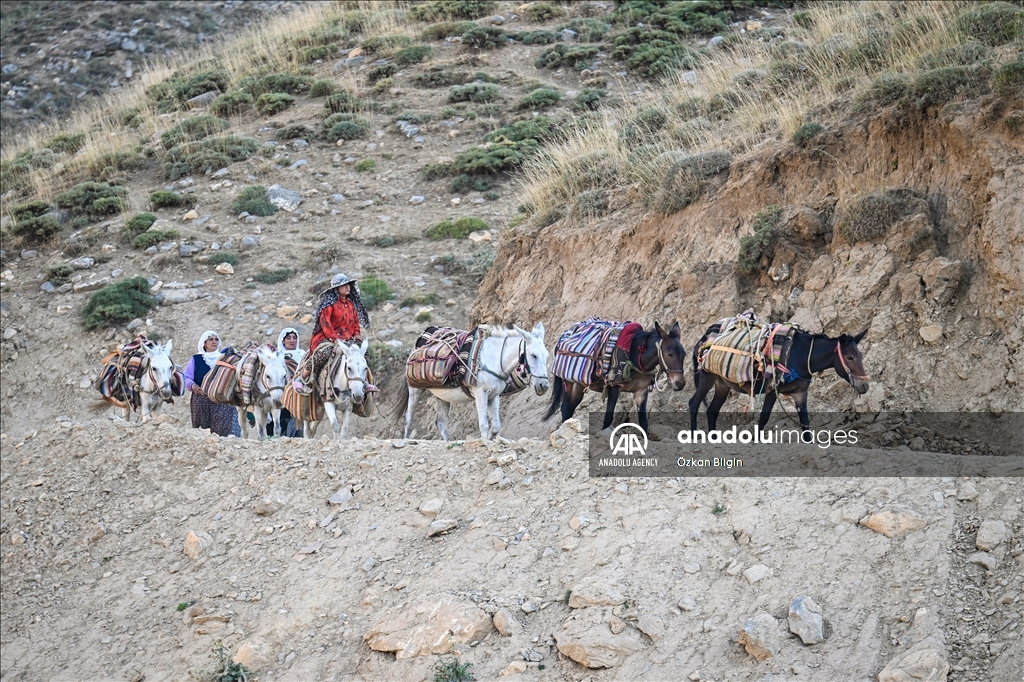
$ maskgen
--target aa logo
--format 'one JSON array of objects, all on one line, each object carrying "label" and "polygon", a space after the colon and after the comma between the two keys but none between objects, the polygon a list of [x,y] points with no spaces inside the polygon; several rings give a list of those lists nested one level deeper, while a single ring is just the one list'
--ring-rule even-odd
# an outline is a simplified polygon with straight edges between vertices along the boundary
[{"label": "aa logo", "polygon": [[631,423],[622,423],[611,432],[609,443],[613,455],[636,456],[645,456],[648,445],[648,437],[645,431],[638,425]]}]

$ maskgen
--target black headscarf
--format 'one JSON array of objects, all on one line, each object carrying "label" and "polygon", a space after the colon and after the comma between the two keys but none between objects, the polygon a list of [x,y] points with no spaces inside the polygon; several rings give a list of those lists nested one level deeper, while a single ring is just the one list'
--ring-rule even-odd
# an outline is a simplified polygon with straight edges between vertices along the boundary
[{"label": "black headscarf", "polygon": [[[315,320],[313,333],[315,334],[321,329],[320,320],[322,311],[337,302],[340,297],[338,291],[339,287],[335,287],[327,291],[322,294],[315,314]],[[357,314],[361,326],[367,328],[371,327],[367,311],[361,301],[357,282],[353,281],[349,283],[350,287],[348,298],[354,304]]]}]

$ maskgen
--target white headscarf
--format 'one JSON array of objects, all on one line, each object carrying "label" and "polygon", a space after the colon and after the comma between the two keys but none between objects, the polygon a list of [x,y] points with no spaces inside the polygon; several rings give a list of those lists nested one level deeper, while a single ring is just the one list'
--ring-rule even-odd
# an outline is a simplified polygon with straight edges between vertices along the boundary
[{"label": "white headscarf", "polygon": [[[208,330],[202,334],[198,343],[198,351],[203,357],[208,366],[212,369],[219,358],[220,359],[222,343],[216,331]],[[218,345],[216,350],[212,352],[205,352],[205,341],[212,336],[218,337]]]},{"label": "white headscarf", "polygon": [[[277,342],[278,349],[284,353],[285,357],[291,358],[297,362],[301,362],[306,353],[298,344],[301,343],[301,336],[295,328],[288,327],[281,330]],[[297,346],[295,350],[288,350],[284,347],[283,343],[285,336],[290,333],[294,333],[297,337]]]}]

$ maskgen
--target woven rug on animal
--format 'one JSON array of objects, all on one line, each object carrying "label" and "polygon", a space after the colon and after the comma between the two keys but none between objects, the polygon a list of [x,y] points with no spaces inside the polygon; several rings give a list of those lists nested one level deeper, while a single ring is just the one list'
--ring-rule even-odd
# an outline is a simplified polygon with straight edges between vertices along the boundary
[{"label": "woven rug on animal", "polygon": [[698,362],[701,368],[735,383],[744,383],[763,378],[770,384],[777,379],[781,382],[792,380],[795,375],[788,366],[789,352],[792,346],[792,336],[798,328],[790,324],[769,323],[757,317],[750,310],[742,314],[724,321],[718,334],[710,334],[698,354]]},{"label": "woven rug on animal", "polygon": [[[475,328],[460,348],[459,355],[460,362],[456,372],[462,371],[459,377],[462,385],[469,387],[475,385],[478,374],[483,370],[480,360],[483,342],[488,336],[482,336]],[[501,394],[503,396],[510,395],[520,392],[530,383],[531,375],[529,368],[521,356],[520,361],[506,379],[506,385]],[[509,337],[509,340],[521,344],[517,337]]]},{"label": "woven rug on animal", "polygon": [[303,394],[296,393],[290,381],[285,387],[282,399],[282,404],[297,420],[317,422],[324,418],[324,411],[323,404],[315,393]]},{"label": "woven rug on animal", "polygon": [[234,404],[236,397],[236,391],[238,387],[237,366],[242,356],[232,348],[227,348],[222,354],[207,374],[202,383],[201,389],[211,401],[223,404]]},{"label": "woven rug on animal", "polygon": [[[261,363],[258,356],[258,352],[261,346],[249,346],[243,352],[242,360],[239,369],[238,378],[239,396],[243,405],[248,405],[252,404],[251,395],[252,386],[257,368]],[[274,347],[270,344],[264,344],[262,347],[274,353]]]},{"label": "woven rug on animal", "polygon": [[[101,368],[94,385],[101,395],[123,406],[131,405],[138,408],[140,397],[137,390],[143,374],[148,368],[148,363],[141,343],[152,343],[141,336],[105,356],[101,362]],[[171,380],[172,396],[184,396],[184,375],[178,368],[174,367]]]},{"label": "woven rug on animal", "polygon": [[564,332],[556,343],[552,374],[562,379],[588,385],[607,373],[611,353],[626,322],[604,320],[592,316]]},{"label": "woven rug on animal", "polygon": [[416,347],[410,355],[406,363],[406,380],[409,386],[415,388],[447,388],[458,387],[466,374],[465,361],[460,362],[460,353],[476,333],[445,327],[430,327],[422,333],[416,342]]}]

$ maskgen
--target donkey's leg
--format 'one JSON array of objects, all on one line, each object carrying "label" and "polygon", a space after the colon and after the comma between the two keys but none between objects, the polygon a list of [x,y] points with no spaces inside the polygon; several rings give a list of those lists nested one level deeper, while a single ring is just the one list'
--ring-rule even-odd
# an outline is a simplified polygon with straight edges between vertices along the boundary
[{"label": "donkey's leg", "polygon": [[266,422],[267,422],[267,415],[262,406],[254,406],[253,412],[256,423],[257,439],[262,442],[267,436]]},{"label": "donkey's leg", "polygon": [[731,390],[731,388],[723,381],[716,377],[714,381],[715,387],[714,397],[707,408],[708,426],[709,430],[715,430],[717,422],[717,418]]},{"label": "donkey's leg", "polygon": [[481,440],[486,441],[490,439],[490,426],[488,416],[488,407],[489,397],[487,391],[478,385],[475,390],[475,402],[478,415],[478,423],[481,436]]},{"label": "donkey's leg", "polygon": [[620,393],[620,388],[617,386],[607,386],[607,400],[605,414],[603,422],[602,430],[608,429],[611,425],[614,418],[614,413]]},{"label": "donkey's leg", "polygon": [[309,421],[303,421],[303,437],[309,439],[314,439],[316,431],[319,422]]},{"label": "donkey's leg", "polygon": [[274,427],[274,436],[279,438],[282,434],[281,417],[281,408],[276,408],[271,410],[271,416],[273,421]]},{"label": "donkey's leg", "polygon": [[349,430],[351,416],[352,414],[352,404],[350,400],[345,407],[342,420],[341,439],[347,439]]},{"label": "donkey's leg", "polygon": [[332,402],[325,402],[324,407],[326,415],[331,425],[336,440],[340,440],[340,425],[337,418],[336,411],[336,405]]},{"label": "donkey's leg", "polygon": [[650,393],[650,385],[642,390],[634,392],[634,400],[638,413],[638,422],[640,426],[649,436],[653,440],[653,436],[649,433],[649,429],[647,407],[648,398]]},{"label": "donkey's leg", "polygon": [[688,403],[690,414],[691,431],[696,431],[699,412],[699,408],[702,402],[715,383],[714,378],[711,374],[698,369],[695,381],[697,385],[695,392]]},{"label": "donkey's leg", "polygon": [[408,398],[405,416],[405,424],[403,438],[407,439],[410,438],[412,427],[412,421],[415,408],[420,396],[424,389],[408,387]]},{"label": "donkey's leg", "polygon": [[448,429],[451,403],[445,401],[438,397],[437,401],[435,417],[435,424],[442,439],[445,443],[450,440]]},{"label": "donkey's leg", "polygon": [[803,431],[810,431],[810,426],[808,410],[808,392],[806,388],[804,390],[794,394],[791,394],[794,400],[798,412],[799,418]]},{"label": "donkey's leg", "polygon": [[242,439],[248,439],[249,435],[249,426],[245,408],[241,407],[237,407],[238,418],[240,426]]},{"label": "donkey's leg", "polygon": [[500,390],[491,397],[488,403],[488,413],[490,424],[490,440],[496,438],[500,430],[501,426],[499,413],[500,403]]},{"label": "donkey's leg", "polygon": [[758,422],[760,428],[763,430],[770,418],[771,413],[777,399],[777,394],[774,390],[764,394],[764,400]]},{"label": "donkey's leg", "polygon": [[584,397],[586,389],[584,385],[571,382],[566,382],[569,388],[563,392],[561,408],[561,414],[563,422],[571,418],[582,401]]}]

